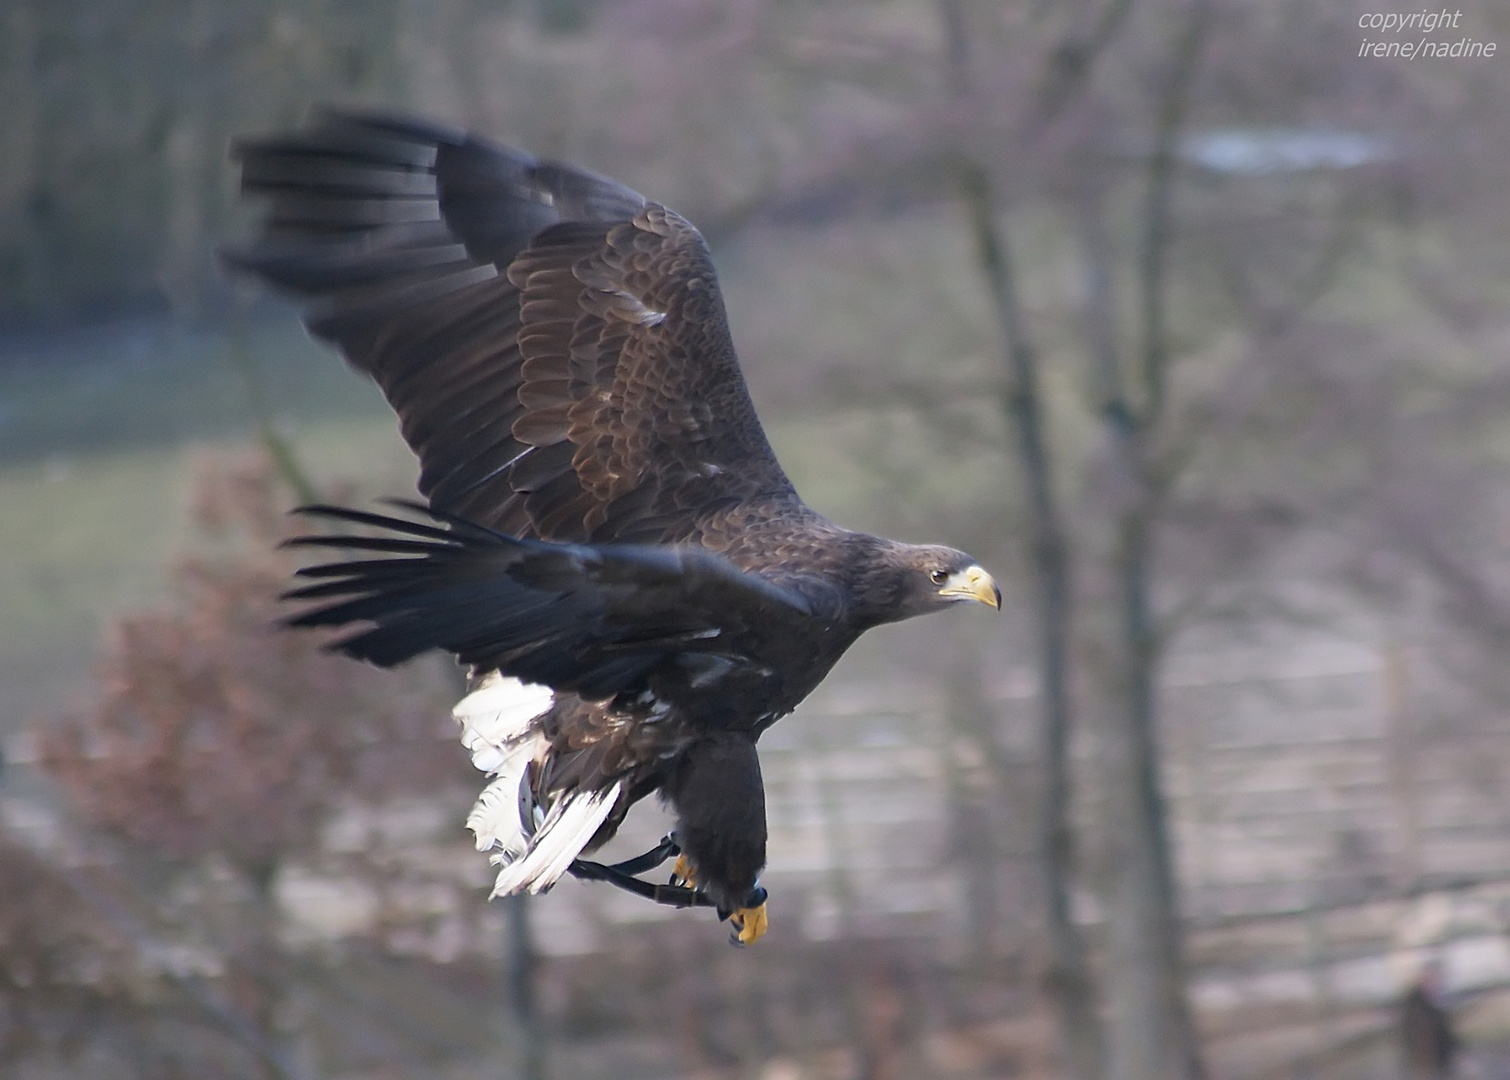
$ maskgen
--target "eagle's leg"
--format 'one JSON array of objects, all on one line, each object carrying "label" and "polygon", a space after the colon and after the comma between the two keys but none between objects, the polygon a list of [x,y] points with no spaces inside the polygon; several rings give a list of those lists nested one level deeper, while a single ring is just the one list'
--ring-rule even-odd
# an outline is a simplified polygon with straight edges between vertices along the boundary
[{"label": "eagle's leg", "polygon": [[754,942],[766,928],[765,894],[756,881],[764,863],[767,836],[763,787],[755,745],[746,735],[720,732],[701,739],[681,755],[663,789],[678,818],[674,835],[682,851],[673,875],[708,897],[723,916],[733,918],[739,943]]},{"label": "eagle's leg", "polygon": [[[680,849],[675,840],[674,835],[667,833],[655,847],[637,857],[615,864],[614,869],[632,875],[652,870],[661,865],[673,855],[680,855]],[[678,865],[682,862],[678,858]]]}]

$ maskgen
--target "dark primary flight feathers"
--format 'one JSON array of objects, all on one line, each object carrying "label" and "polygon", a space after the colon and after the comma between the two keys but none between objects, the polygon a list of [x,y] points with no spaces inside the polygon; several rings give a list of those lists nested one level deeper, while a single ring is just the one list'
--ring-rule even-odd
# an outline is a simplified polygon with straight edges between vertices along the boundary
[{"label": "dark primary flight feathers", "polygon": [[338,345],[351,364],[375,379],[400,417],[404,436],[422,460],[421,490],[432,506],[511,534],[566,540],[675,542],[698,538],[699,519],[718,504],[798,504],[757,420],[735,357],[711,260],[699,233],[680,216],[609,180],[436,125],[371,117],[332,116],[296,135],[241,144],[243,188],[272,198],[265,236],[233,259],[280,285],[316,298],[306,316],[311,332]]},{"label": "dark primary flight feathers", "polygon": [[297,133],[239,143],[243,190],[269,201],[262,235],[227,259],[306,300],[306,325],[381,386],[421,464],[419,522],[322,506],[312,512],[375,534],[306,537],[301,544],[359,550],[373,557],[306,568],[294,598],[315,602],[294,624],[354,627],[334,647],[385,666],[438,647],[471,665],[474,691],[456,708],[465,741],[492,781],[469,822],[500,865],[497,892],[547,888],[579,853],[607,840],[634,801],[659,789],[678,813],[679,871],[755,937],[756,875],[764,863],[765,825],[755,739],[810,692],[863,630],[969,599],[1000,606],[994,582],[965,554],[945,547],[908,545],[842,529],[803,505],[775,458],[757,419],[734,353],[712,261],[700,234],[680,216],[611,180],[431,123],[382,115],[325,114]]}]

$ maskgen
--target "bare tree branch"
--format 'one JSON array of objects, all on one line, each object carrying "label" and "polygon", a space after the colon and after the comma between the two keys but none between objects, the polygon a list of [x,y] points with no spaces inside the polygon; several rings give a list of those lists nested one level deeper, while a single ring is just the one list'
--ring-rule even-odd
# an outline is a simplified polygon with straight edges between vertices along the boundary
[{"label": "bare tree branch", "polygon": [[1040,92],[1035,124],[1045,124],[1061,112],[1087,85],[1098,58],[1115,39],[1132,9],[1132,0],[1107,0],[1091,20],[1087,28],[1071,34],[1053,50]]}]

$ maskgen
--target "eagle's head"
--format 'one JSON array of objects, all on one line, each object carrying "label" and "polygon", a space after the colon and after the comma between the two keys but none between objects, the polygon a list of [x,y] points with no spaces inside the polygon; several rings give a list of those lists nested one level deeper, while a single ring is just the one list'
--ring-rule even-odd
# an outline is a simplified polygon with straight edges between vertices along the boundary
[{"label": "eagle's head", "polygon": [[916,589],[918,593],[913,602],[919,606],[918,614],[963,601],[976,601],[1000,610],[1002,601],[1001,592],[991,575],[968,554],[948,547],[933,545],[913,548],[913,565],[917,571],[909,585],[909,597]]},{"label": "eagle's head", "polygon": [[875,553],[869,571],[860,579],[857,600],[876,622],[891,622],[929,613],[963,601],[976,601],[1000,610],[1001,593],[991,575],[970,555],[949,547],[937,545],[914,545],[885,541]]}]

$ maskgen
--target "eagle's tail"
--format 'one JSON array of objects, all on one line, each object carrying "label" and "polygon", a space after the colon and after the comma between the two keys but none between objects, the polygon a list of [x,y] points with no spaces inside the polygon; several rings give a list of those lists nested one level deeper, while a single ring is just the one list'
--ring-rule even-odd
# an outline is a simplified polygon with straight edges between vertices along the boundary
[{"label": "eagle's tail", "polygon": [[539,893],[560,878],[611,813],[621,789],[618,783],[603,791],[578,790],[556,796],[547,808],[534,798],[528,775],[529,764],[549,750],[545,738],[534,724],[552,706],[552,690],[492,671],[452,711],[461,726],[461,737],[478,769],[495,777],[482,793],[467,820],[479,850],[497,849],[491,860],[500,867],[493,891],[493,896],[524,892]]}]

